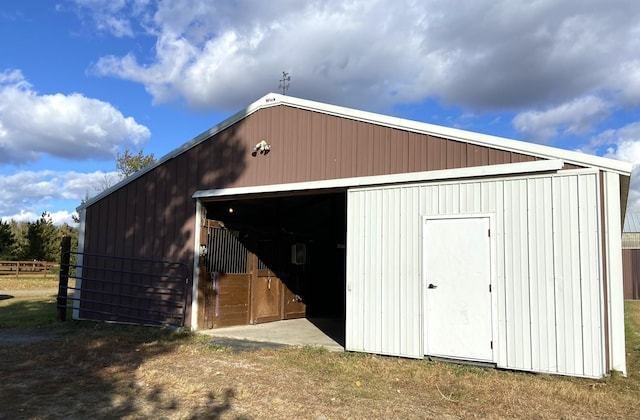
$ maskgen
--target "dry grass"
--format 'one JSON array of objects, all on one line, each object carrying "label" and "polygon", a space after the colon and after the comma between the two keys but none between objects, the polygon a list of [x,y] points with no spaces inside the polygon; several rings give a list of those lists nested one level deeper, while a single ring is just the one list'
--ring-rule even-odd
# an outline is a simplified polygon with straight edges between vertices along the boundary
[{"label": "dry grass", "polygon": [[18,276],[12,275],[2,275],[0,278],[0,290],[23,290],[46,289],[57,289],[58,285],[58,275],[47,275],[46,279],[43,275],[22,275]]},{"label": "dry grass", "polygon": [[317,419],[372,418],[640,418],[640,337],[640,302],[627,302],[629,377],[614,376],[601,381],[503,371],[451,364],[349,353],[334,353],[314,348],[290,348],[239,353],[210,345],[208,337],[178,331],[77,322],[49,325],[53,339],[33,344],[0,347],[0,418],[111,418],[294,418]]},{"label": "dry grass", "polygon": [[[39,290],[52,289],[57,290],[59,284],[58,275],[56,274],[48,274],[46,277],[42,274],[35,274],[31,275],[22,275],[18,276],[12,275],[0,275],[0,290],[7,291]],[[75,284],[73,279],[69,279],[69,286],[73,286]]]}]

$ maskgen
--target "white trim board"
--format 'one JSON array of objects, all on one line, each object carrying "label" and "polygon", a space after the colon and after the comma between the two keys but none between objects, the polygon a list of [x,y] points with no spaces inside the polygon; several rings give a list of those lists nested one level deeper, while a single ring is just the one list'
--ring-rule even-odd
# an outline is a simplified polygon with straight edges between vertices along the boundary
[{"label": "white trim board", "polygon": [[191,198],[202,199],[224,197],[228,198],[246,195],[270,193],[281,193],[312,190],[322,190],[372,186],[454,179],[473,178],[504,175],[547,172],[554,172],[559,170],[565,165],[563,160],[543,160],[538,161],[482,166],[420,172],[349,178],[293,183],[257,186],[204,190],[196,191]]}]

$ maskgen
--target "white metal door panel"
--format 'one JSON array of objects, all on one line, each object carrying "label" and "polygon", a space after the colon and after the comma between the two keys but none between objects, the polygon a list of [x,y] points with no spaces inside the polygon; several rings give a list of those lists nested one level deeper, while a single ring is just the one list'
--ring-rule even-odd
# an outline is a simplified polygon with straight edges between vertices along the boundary
[{"label": "white metal door panel", "polygon": [[425,219],[424,236],[425,323],[425,354],[433,356],[480,361],[493,361],[491,307],[491,264],[490,217],[474,217]]}]

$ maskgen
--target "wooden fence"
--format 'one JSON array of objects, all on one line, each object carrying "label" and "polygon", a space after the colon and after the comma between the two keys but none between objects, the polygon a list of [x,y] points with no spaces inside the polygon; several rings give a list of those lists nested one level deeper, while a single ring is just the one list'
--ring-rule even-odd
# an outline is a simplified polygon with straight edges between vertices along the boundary
[{"label": "wooden fence", "polygon": [[38,261],[0,261],[0,276],[7,275],[13,275],[17,276],[22,275],[26,275],[43,274],[45,278],[49,275],[57,275],[57,270],[58,264],[54,262]]}]

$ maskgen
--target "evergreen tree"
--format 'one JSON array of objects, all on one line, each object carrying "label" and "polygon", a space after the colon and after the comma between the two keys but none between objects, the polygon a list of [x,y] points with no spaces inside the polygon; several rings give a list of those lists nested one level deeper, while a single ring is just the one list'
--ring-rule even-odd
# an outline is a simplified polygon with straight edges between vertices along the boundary
[{"label": "evergreen tree", "polygon": [[14,255],[14,259],[25,259],[25,254],[28,247],[28,243],[27,234],[29,224],[26,222],[17,222],[11,219],[10,223],[10,227],[13,234],[15,240]]},{"label": "evergreen tree", "polygon": [[59,257],[58,253],[59,249],[59,238],[58,229],[53,225],[49,212],[44,212],[41,217],[35,222],[28,224],[27,235],[28,244],[24,254],[24,259],[43,261],[56,261]]},{"label": "evergreen tree", "polygon": [[11,260],[15,258],[16,247],[17,245],[15,236],[11,229],[9,222],[4,222],[0,221],[0,260]]},{"label": "evergreen tree", "polygon": [[[75,266],[77,262],[78,240],[78,229],[74,227],[70,226],[66,223],[64,223],[58,227],[58,236],[60,239],[64,236],[71,236],[71,244],[70,267],[70,274],[75,276]],[[60,258],[60,255],[57,257]]]}]

